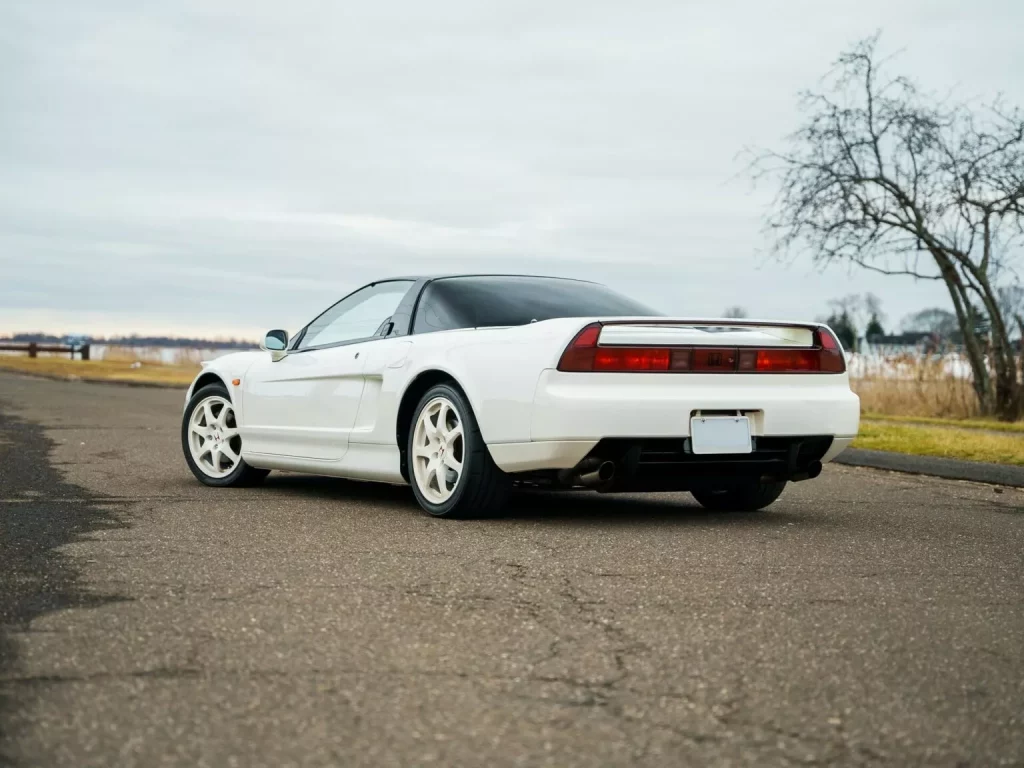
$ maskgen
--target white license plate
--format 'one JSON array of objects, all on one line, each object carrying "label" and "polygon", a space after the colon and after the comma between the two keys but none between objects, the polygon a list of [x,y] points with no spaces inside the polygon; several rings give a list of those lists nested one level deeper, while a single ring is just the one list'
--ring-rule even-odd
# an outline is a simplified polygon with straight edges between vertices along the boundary
[{"label": "white license plate", "polygon": [[749,419],[745,416],[711,416],[703,417],[697,416],[690,419],[690,435],[693,454],[743,454],[752,452]]}]

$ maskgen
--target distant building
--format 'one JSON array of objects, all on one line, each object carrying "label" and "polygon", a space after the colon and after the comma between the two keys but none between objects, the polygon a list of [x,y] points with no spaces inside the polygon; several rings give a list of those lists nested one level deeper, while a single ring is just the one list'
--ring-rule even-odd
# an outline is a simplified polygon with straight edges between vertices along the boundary
[{"label": "distant building", "polygon": [[895,353],[915,351],[930,354],[947,349],[950,343],[938,334],[933,332],[913,331],[898,334],[880,335],[872,336],[867,342],[875,351]]}]

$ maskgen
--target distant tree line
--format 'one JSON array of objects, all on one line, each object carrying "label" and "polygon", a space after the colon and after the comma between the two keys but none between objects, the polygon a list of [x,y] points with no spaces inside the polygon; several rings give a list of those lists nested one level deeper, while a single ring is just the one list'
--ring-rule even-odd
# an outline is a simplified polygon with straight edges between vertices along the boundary
[{"label": "distant tree line", "polygon": [[[961,349],[965,346],[964,332],[955,314],[948,310],[937,307],[922,309],[903,318],[890,332],[885,329],[886,316],[879,298],[871,293],[847,295],[827,302],[831,313],[818,316],[818,320],[830,326],[848,351],[857,351],[862,341],[873,345],[922,346],[927,352],[953,348]],[[975,305],[969,305],[975,341],[984,349],[991,349],[991,322],[984,311]],[[732,306],[723,311],[723,318],[744,318],[749,316],[744,307]],[[1010,333],[1019,350],[1024,343],[1024,334],[1019,328],[1016,334]]]},{"label": "distant tree line", "polygon": [[81,335],[71,335],[58,336],[42,333],[19,333],[6,337],[0,337],[0,340],[15,343],[32,343],[65,344],[69,343],[84,344],[98,344],[116,346],[143,347],[160,347],[206,349],[231,349],[244,350],[258,348],[257,344],[249,340],[237,339],[206,339],[160,336],[116,336],[112,337]]}]

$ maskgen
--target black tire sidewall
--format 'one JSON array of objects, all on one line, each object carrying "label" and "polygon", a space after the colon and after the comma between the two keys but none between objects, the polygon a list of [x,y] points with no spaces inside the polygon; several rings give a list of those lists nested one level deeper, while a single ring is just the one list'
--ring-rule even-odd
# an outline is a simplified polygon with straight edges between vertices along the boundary
[{"label": "black tire sidewall", "polygon": [[718,511],[752,512],[761,510],[769,506],[779,498],[787,485],[787,481],[777,481],[770,483],[751,482],[727,489],[715,490],[707,489],[696,491],[691,491],[691,495],[704,507],[709,510]]},{"label": "black tire sidewall", "polygon": [[185,410],[182,421],[181,434],[182,447],[186,462],[192,472],[200,482],[213,487],[227,487],[237,484],[248,467],[240,457],[234,470],[229,474],[220,478],[213,478],[206,474],[196,463],[192,456],[189,441],[189,424],[195,409],[206,399],[213,396],[219,396],[231,403],[232,399],[226,388],[220,384],[208,384],[194,393]]},{"label": "black tire sidewall", "polygon": [[[419,402],[414,412],[406,446],[407,453],[410,484],[417,501],[430,516],[444,517],[449,515],[459,507],[459,502],[464,495],[473,475],[474,452],[477,446],[475,441],[481,440],[473,412],[461,391],[449,384],[437,384],[426,392]],[[441,504],[436,504],[425,498],[418,485],[415,474],[413,446],[416,428],[420,415],[428,403],[440,396],[446,398],[456,407],[463,427],[463,469],[460,475],[458,485],[451,497]]]}]

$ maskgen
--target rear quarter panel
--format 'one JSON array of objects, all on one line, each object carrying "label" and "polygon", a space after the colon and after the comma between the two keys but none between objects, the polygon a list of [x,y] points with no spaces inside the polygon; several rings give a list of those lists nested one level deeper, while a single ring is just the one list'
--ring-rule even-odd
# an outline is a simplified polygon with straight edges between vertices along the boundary
[{"label": "rear quarter panel", "polygon": [[412,336],[413,344],[401,388],[403,393],[421,373],[433,370],[443,371],[457,381],[469,399],[485,442],[494,443],[529,441],[536,388],[542,371],[555,366],[567,343],[584,323],[579,320],[560,319],[511,328],[494,328],[446,331]]}]

